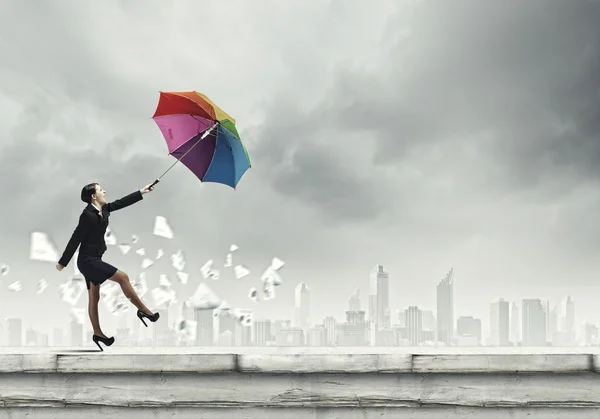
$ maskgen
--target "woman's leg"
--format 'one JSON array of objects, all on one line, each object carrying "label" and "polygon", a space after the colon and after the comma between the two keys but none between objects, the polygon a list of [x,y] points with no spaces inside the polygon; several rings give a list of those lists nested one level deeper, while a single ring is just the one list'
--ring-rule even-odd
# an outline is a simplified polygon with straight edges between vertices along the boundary
[{"label": "woman's leg", "polygon": [[131,283],[127,274],[117,269],[117,272],[111,277],[109,279],[118,283],[120,286],[125,296],[141,311],[149,315],[153,314],[143,303],[135,291]]},{"label": "woman's leg", "polygon": [[100,296],[100,286],[92,283],[88,281],[89,286],[88,293],[88,312],[93,329],[93,334],[102,337],[106,337],[103,333],[100,326],[99,321],[98,307]]}]

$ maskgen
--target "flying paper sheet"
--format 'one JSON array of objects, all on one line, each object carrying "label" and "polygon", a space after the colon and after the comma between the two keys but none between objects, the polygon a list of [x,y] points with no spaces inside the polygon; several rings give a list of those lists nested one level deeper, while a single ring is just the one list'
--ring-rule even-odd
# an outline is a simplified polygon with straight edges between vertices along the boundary
[{"label": "flying paper sheet", "polygon": [[56,263],[59,260],[60,256],[57,249],[55,245],[52,241],[47,234],[40,232],[32,232],[30,240],[30,259],[39,261],[52,262]]},{"label": "flying paper sheet", "polygon": [[166,274],[160,274],[159,277],[159,286],[165,288],[169,288],[173,285],[172,284],[169,278]]},{"label": "flying paper sheet", "polygon": [[210,270],[211,271],[213,263],[213,259],[209,260],[200,268],[201,273],[204,278],[204,279],[208,279],[209,275]]},{"label": "flying paper sheet", "polygon": [[44,279],[40,279],[37,284],[37,293],[38,295],[44,292],[48,285],[46,280]]},{"label": "flying paper sheet", "polygon": [[237,279],[240,279],[250,274],[250,271],[246,266],[242,265],[236,265],[234,268],[235,275]]},{"label": "flying paper sheet", "polygon": [[3,265],[0,265],[0,274],[3,276],[9,275],[8,274],[10,270],[9,266],[5,264],[1,264]]},{"label": "flying paper sheet", "polygon": [[129,306],[128,301],[122,292],[120,286],[113,282],[105,283],[100,289],[101,299],[108,311],[115,315],[128,311]]},{"label": "flying paper sheet", "polygon": [[224,267],[231,267],[232,265],[232,253],[228,253],[225,260]]},{"label": "flying paper sheet", "polygon": [[173,232],[170,226],[165,217],[161,216],[156,216],[155,221],[153,233],[154,235],[162,237],[169,239],[173,239]]},{"label": "flying paper sheet", "polygon": [[266,281],[270,279],[275,287],[282,284],[283,282],[279,273],[270,266],[266,270],[261,277],[262,282]]},{"label": "flying paper sheet", "polygon": [[136,254],[140,255],[141,256],[145,256],[146,254],[145,250],[144,248],[140,248],[136,250]]},{"label": "flying paper sheet", "polygon": [[19,280],[16,281],[12,283],[8,286],[8,290],[12,292],[18,292],[22,290],[21,284]]},{"label": "flying paper sheet", "polygon": [[132,246],[128,244],[123,243],[119,245],[119,248],[123,255],[125,255],[131,250]]},{"label": "flying paper sheet", "polygon": [[132,244],[136,244],[137,243],[139,239],[137,235],[133,234],[131,240]]},{"label": "flying paper sheet", "polygon": [[232,310],[233,314],[236,318],[236,319],[241,325],[245,327],[252,326],[253,320],[253,311],[250,309],[241,309],[237,308]]},{"label": "flying paper sheet", "polygon": [[59,285],[58,290],[62,300],[72,305],[76,304],[84,291],[86,289],[85,280],[81,278],[73,277]]},{"label": "flying paper sheet", "polygon": [[218,307],[222,304],[223,300],[219,297],[209,288],[205,284],[201,283],[196,290],[194,294],[190,299],[191,305],[196,309],[214,309]]},{"label": "flying paper sheet", "polygon": [[271,300],[275,298],[275,287],[272,278],[269,278],[263,282],[263,300],[266,301]]},{"label": "flying paper sheet", "polygon": [[179,251],[171,256],[171,259],[172,265],[176,270],[180,271],[184,269],[185,267],[185,259],[182,250],[179,250]]},{"label": "flying paper sheet", "polygon": [[252,287],[250,290],[248,297],[255,302],[258,302],[258,293],[256,288]]},{"label": "flying paper sheet", "polygon": [[164,253],[163,249],[158,249],[157,251],[156,260],[160,259],[164,254]]},{"label": "flying paper sheet", "polygon": [[141,266],[141,267],[143,270],[147,269],[153,265],[154,263],[155,262],[148,258],[146,258],[142,261]]},{"label": "flying paper sheet", "polygon": [[152,289],[152,295],[154,300],[157,307],[163,307],[167,308],[176,302],[175,292],[172,288],[167,289],[162,287],[159,287]]},{"label": "flying paper sheet", "polygon": [[276,271],[280,270],[286,264],[282,260],[277,258],[278,257],[274,257],[271,264],[271,268]]},{"label": "flying paper sheet", "polygon": [[239,249],[239,247],[237,245],[233,244],[230,247],[230,252],[233,252]]},{"label": "flying paper sheet", "polygon": [[195,342],[196,338],[197,325],[196,321],[188,320],[181,318],[177,322],[177,326],[176,331],[179,339],[184,341],[191,342]]},{"label": "flying paper sheet", "polygon": [[116,245],[117,243],[117,239],[114,234],[110,228],[111,227],[107,227],[104,238],[105,238],[106,245]]},{"label": "flying paper sheet", "polygon": [[185,285],[188,282],[189,274],[184,272],[178,271],[176,274],[178,278],[180,283]]}]

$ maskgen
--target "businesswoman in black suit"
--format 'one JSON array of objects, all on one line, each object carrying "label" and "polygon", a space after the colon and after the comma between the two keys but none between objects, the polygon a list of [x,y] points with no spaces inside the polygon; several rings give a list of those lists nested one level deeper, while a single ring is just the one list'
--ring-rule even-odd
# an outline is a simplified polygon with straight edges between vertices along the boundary
[{"label": "businesswoman in black suit", "polygon": [[127,274],[102,260],[102,256],[107,249],[104,238],[111,212],[127,207],[143,199],[143,195],[153,190],[149,185],[122,198],[109,203],[106,200],[106,193],[98,183],[92,183],[87,185],[82,189],[81,196],[82,201],[88,204],[81,213],[78,224],[73,233],[60,260],[56,266],[59,271],[66,267],[73,256],[78,246],[81,244],[76,266],[85,278],[89,297],[88,311],[93,329],[93,340],[102,351],[99,341],[110,347],[114,342],[114,337],[109,338],[104,335],[99,325],[98,305],[100,297],[100,285],[108,279],[114,281],[119,284],[125,296],[138,308],[137,315],[146,326],[144,317],[153,322],[158,321],[159,313],[152,313],[143,303],[134,290]]}]

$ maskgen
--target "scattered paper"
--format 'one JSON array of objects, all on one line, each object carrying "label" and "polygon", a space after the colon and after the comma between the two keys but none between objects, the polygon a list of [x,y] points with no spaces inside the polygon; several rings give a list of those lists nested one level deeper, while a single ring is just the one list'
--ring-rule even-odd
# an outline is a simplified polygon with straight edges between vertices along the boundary
[{"label": "scattered paper", "polygon": [[213,259],[209,260],[200,268],[201,273],[204,278],[204,279],[208,279],[209,275],[210,270],[211,271],[213,263]]},{"label": "scattered paper", "polygon": [[107,227],[104,237],[106,245],[116,245],[117,243],[117,239],[114,234],[110,228],[111,227]]},{"label": "scattered paper", "polygon": [[253,311],[250,309],[241,309],[237,308],[232,310],[232,313],[240,324],[245,327],[252,326],[253,320]]},{"label": "scattered paper", "polygon": [[228,253],[225,260],[224,267],[231,267],[232,265],[232,253]]},{"label": "scattered paper", "polygon": [[255,302],[258,302],[258,293],[256,288],[252,287],[249,292],[248,297]]},{"label": "scattered paper", "polygon": [[153,234],[162,237],[169,239],[173,239],[173,232],[170,226],[165,217],[161,216],[156,216],[155,221]]},{"label": "scattered paper", "polygon": [[141,256],[145,256],[146,255],[145,248],[140,248],[136,250],[136,253]]},{"label": "scattered paper", "polygon": [[275,287],[272,278],[269,278],[263,282],[263,300],[266,301],[271,300],[275,298]]},{"label": "scattered paper", "polygon": [[106,283],[100,288],[101,300],[104,304],[108,311],[114,315],[118,315],[127,311],[128,311],[129,307],[128,301],[122,292],[120,286],[113,282],[107,284]]},{"label": "scattered paper", "polygon": [[40,232],[32,232],[30,240],[30,259],[39,261],[52,262],[56,262],[59,260],[60,256],[57,249],[55,245],[52,241],[47,234]]},{"label": "scattered paper", "polygon": [[184,255],[182,251],[183,250],[178,250],[178,252],[172,255],[171,254],[171,259],[172,265],[176,270],[180,271],[184,269],[186,264],[185,261]]},{"label": "scattered paper", "polygon": [[191,320],[187,320],[180,318],[177,323],[176,331],[179,339],[184,341],[191,342],[195,342],[196,338],[197,327],[197,323]]},{"label": "scattered paper", "polygon": [[262,282],[269,280],[271,280],[274,286],[278,286],[282,284],[283,282],[279,273],[270,266],[266,270],[261,277]]},{"label": "scattered paper", "polygon": [[21,284],[19,280],[16,281],[8,285],[8,290],[12,292],[18,292],[22,290]]},{"label": "scattered paper", "polygon": [[190,301],[192,305],[195,309],[214,309],[218,307],[222,304],[223,300],[207,286],[205,284],[201,283],[196,290]]},{"label": "scattered paper", "polygon": [[274,257],[271,264],[271,268],[276,271],[280,270],[286,264],[282,260],[277,258],[278,257]]},{"label": "scattered paper", "polygon": [[38,295],[44,292],[45,290],[48,286],[47,281],[44,279],[40,279],[37,284],[37,293]]},{"label": "scattered paper", "polygon": [[152,290],[152,295],[154,300],[157,307],[163,307],[167,308],[176,302],[176,298],[175,291],[171,288],[167,289],[162,287],[158,287],[153,289]]},{"label": "scattered paper", "polygon": [[142,261],[141,266],[141,268],[145,270],[152,266],[154,263],[155,262],[148,258],[146,258]]},{"label": "scattered paper", "polygon": [[137,243],[139,239],[137,235],[133,234],[131,240],[132,244],[136,244]]},{"label": "scattered paper", "polygon": [[58,290],[62,300],[66,302],[71,305],[75,305],[78,301],[82,294],[86,288],[85,280],[82,278],[72,277],[60,285]]},{"label": "scattered paper", "polygon": [[119,245],[119,248],[123,255],[125,255],[131,250],[132,246],[128,244],[123,243]]},{"label": "scattered paper", "polygon": [[10,270],[9,266],[5,264],[2,264],[0,267],[0,274],[3,276],[9,275],[8,274]]},{"label": "scattered paper", "polygon": [[239,249],[239,247],[237,245],[233,244],[230,247],[230,252],[233,252]]},{"label": "scattered paper", "polygon": [[189,274],[184,272],[178,271],[176,274],[178,278],[180,283],[185,285],[186,284],[187,284],[189,278]]},{"label": "scattered paper", "polygon": [[158,249],[157,251],[156,260],[160,259],[164,254],[164,253],[163,249]]},{"label": "scattered paper", "polygon": [[250,271],[246,266],[242,265],[236,265],[234,268],[235,275],[237,279],[240,279],[250,274]]},{"label": "scattered paper", "polygon": [[165,288],[169,288],[173,285],[172,284],[169,278],[166,274],[160,274],[159,277],[159,286]]}]

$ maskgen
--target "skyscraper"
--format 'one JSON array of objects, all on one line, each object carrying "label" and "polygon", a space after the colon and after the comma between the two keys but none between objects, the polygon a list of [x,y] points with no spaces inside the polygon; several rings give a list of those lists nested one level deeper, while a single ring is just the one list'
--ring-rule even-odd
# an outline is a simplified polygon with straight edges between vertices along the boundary
[{"label": "skyscraper", "polygon": [[423,341],[422,336],[423,327],[422,326],[422,313],[417,306],[410,306],[405,310],[406,316],[406,323],[407,337],[410,342],[411,346],[419,346],[422,341]]},{"label": "skyscraper", "polygon": [[437,340],[446,344],[447,345],[451,344],[454,333],[454,313],[453,288],[454,282],[453,267],[444,278],[437,284]]},{"label": "skyscraper", "polygon": [[514,346],[517,346],[521,339],[520,325],[519,318],[519,309],[517,305],[513,301],[511,308],[510,318],[511,324],[511,340]]},{"label": "skyscraper", "polygon": [[457,336],[475,338],[477,345],[481,344],[482,330],[481,320],[470,316],[462,316],[457,319],[457,328],[456,332]]},{"label": "skyscraper", "polygon": [[22,319],[18,318],[7,318],[6,321],[8,336],[8,347],[18,347],[23,346],[23,330]]},{"label": "skyscraper", "polygon": [[348,310],[351,311],[357,311],[355,312],[361,311],[360,290],[361,289],[357,289],[354,294],[350,297],[349,302],[349,306]]},{"label": "skyscraper", "polygon": [[213,346],[214,336],[214,327],[213,310],[200,309],[195,310],[196,328],[196,346]]},{"label": "skyscraper", "polygon": [[377,265],[370,271],[370,284],[369,307],[369,320],[372,325],[375,324],[375,331],[390,327],[389,289],[389,275],[384,269],[382,265]]},{"label": "skyscraper", "polygon": [[523,299],[522,304],[522,346],[546,346],[546,313],[540,299]]},{"label": "skyscraper", "polygon": [[310,293],[308,288],[304,282],[301,282],[295,289],[295,326],[305,331],[305,334],[309,326],[310,320],[309,321],[310,307]]},{"label": "skyscraper", "polygon": [[510,322],[509,303],[503,299],[493,301],[490,305],[490,330],[491,346],[500,346],[504,347],[509,345],[509,331]]}]

